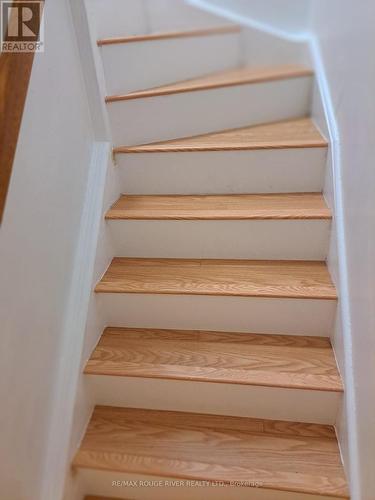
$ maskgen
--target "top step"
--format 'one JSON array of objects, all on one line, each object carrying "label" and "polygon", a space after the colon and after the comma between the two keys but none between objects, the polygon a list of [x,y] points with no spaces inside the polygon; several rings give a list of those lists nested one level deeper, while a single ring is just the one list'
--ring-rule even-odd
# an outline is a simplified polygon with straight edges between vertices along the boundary
[{"label": "top step", "polygon": [[238,25],[225,25],[215,27],[191,30],[173,31],[169,31],[156,33],[142,34],[120,37],[115,37],[100,39],[96,42],[98,46],[118,44],[140,42],[145,42],[149,41],[171,39],[197,37],[238,33],[239,33],[241,29]]},{"label": "top step", "polygon": [[[236,67],[240,65],[240,28],[232,25],[221,26],[177,31],[162,31],[139,35],[104,38],[97,41],[102,55],[104,73],[106,84],[106,94],[111,95],[136,91],[185,80]],[[148,68],[145,72],[145,63]]]}]

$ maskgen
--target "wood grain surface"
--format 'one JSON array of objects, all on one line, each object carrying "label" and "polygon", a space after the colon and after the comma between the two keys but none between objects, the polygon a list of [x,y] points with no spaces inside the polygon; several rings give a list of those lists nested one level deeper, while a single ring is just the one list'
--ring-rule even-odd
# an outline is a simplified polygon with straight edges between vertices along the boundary
[{"label": "wood grain surface", "polygon": [[264,297],[321,299],[335,300],[337,297],[335,288],[331,280],[325,263],[317,261],[274,261],[252,260],[233,260],[169,259],[122,258],[118,257],[113,259],[108,269],[96,287],[96,292],[111,293],[176,294],[245,296]]},{"label": "wood grain surface", "polygon": [[131,146],[121,146],[114,148],[114,153],[140,153],[173,152],[216,151],[269,149],[327,147],[327,142],[320,133],[310,118],[305,117],[297,119],[233,129],[207,134],[160,142]]},{"label": "wood grain surface", "polygon": [[214,73],[199,78],[191,79],[171,84],[133,92],[125,94],[106,96],[106,102],[112,102],[165,95],[227,87],[248,84],[295,78],[308,76],[312,76],[313,72],[305,66],[296,64],[290,64],[288,65],[249,67],[242,67]]},{"label": "wood grain surface", "polygon": [[234,417],[109,407],[96,407],[83,440],[73,462],[74,468],[88,468],[108,471],[212,481],[259,481],[260,487],[348,498],[347,486],[333,427],[329,426]]},{"label": "wood grain surface", "polygon": [[222,26],[190,30],[172,31],[134,35],[122,37],[116,37],[103,39],[99,39],[97,42],[98,46],[127,43],[142,42],[171,39],[204,36],[210,36],[226,34],[237,33],[241,31],[240,26],[227,24]]},{"label": "wood grain surface", "polygon": [[[18,139],[29,83],[34,57],[34,52],[14,53],[16,52],[1,52],[0,57],[0,224],[2,219],[6,201]],[[43,1],[41,7],[45,6]]]},{"label": "wood grain surface", "polygon": [[175,220],[221,220],[242,219],[247,220],[270,219],[331,219],[331,213],[321,193],[287,193],[286,194],[194,195],[122,195],[106,214],[106,219]]},{"label": "wood grain surface", "polygon": [[[85,496],[84,500],[116,500],[116,498],[112,497],[108,497],[96,496],[88,495],[90,496]],[[131,499],[120,498],[122,499],[117,498],[117,500],[129,500]]]},{"label": "wood grain surface", "polygon": [[341,392],[343,389],[329,338],[263,334],[239,333],[123,328],[107,328],[104,332],[85,368],[85,374],[187,380],[227,383]]}]

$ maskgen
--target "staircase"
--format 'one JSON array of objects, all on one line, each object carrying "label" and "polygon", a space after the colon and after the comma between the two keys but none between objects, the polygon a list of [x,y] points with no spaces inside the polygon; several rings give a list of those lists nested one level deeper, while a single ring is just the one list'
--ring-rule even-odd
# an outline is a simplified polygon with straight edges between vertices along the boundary
[{"label": "staircase", "polygon": [[304,500],[349,498],[334,427],[343,391],[330,340],[336,309],[337,295],[325,262],[330,234],[331,213],[322,194],[327,142],[309,117],[313,72],[300,64],[242,66],[241,61],[241,28],[218,20],[204,26],[98,39],[107,87],[106,100],[122,194],[105,215],[115,250],[114,258],[95,287],[98,302],[108,324],[84,369],[86,380],[97,404],[72,465],[90,496],[86,500],[131,499],[205,499]]}]

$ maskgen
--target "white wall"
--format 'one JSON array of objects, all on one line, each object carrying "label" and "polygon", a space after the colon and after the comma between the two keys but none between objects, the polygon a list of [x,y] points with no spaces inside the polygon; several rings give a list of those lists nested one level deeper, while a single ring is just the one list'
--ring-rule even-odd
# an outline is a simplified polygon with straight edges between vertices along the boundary
[{"label": "white wall", "polygon": [[[51,478],[48,460],[52,456],[49,450],[53,413],[57,398],[65,398],[65,394],[60,393],[58,382],[63,368],[66,378],[72,370],[69,359],[64,358],[62,347],[66,333],[66,320],[75,264],[77,272],[76,252],[94,143],[94,130],[88,108],[87,98],[69,5],[66,0],[54,0],[45,4],[45,52],[36,55],[17,149],[4,218],[0,230],[0,363],[1,367],[0,390],[1,409],[0,416],[0,499],[25,500],[41,500],[47,483]],[[64,447],[53,449],[56,457],[63,455]],[[76,337],[77,350],[80,350],[80,338]],[[50,494],[49,499],[58,498]]]},{"label": "white wall", "polygon": [[91,15],[90,23],[92,29],[96,34],[96,38],[117,37],[155,32],[205,28],[223,24],[223,19],[197,9],[193,9],[183,0],[90,0],[85,3]]},{"label": "white wall", "polygon": [[204,4],[214,7],[223,9],[223,15],[226,11],[237,16],[242,16],[252,21],[252,23],[262,25],[267,29],[274,30],[283,33],[291,37],[304,37],[309,25],[309,13],[311,0],[211,0],[185,0],[191,3],[204,6]]},{"label": "white wall", "polygon": [[[375,170],[374,163],[375,141],[375,102],[373,97],[375,85],[375,61],[373,54],[375,39],[373,24],[375,17],[375,4],[370,0],[355,2],[348,0],[314,0],[312,4],[311,31],[316,40],[316,47],[321,57],[327,81],[327,90],[331,96],[333,120],[337,126],[337,138],[333,185],[336,205],[336,220],[338,252],[332,251],[330,257],[331,266],[340,281],[342,316],[337,324],[335,335],[336,352],[341,363],[345,362],[345,377],[347,412],[341,420],[343,428],[341,433],[344,454],[349,451],[349,466],[353,500],[373,500],[375,488],[375,303]],[[349,433],[348,443],[344,438],[345,427]]]}]

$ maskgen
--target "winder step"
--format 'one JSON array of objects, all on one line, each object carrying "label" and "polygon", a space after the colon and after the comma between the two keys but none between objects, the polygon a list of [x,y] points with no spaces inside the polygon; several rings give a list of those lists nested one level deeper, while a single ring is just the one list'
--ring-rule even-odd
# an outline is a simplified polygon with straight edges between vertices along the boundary
[{"label": "winder step", "polygon": [[320,133],[311,119],[306,117],[296,119],[251,126],[207,134],[160,142],[131,146],[114,147],[114,153],[143,153],[217,151],[272,149],[299,148],[327,148],[327,141]]},{"label": "winder step", "polygon": [[128,93],[109,96],[105,97],[107,103],[141,98],[152,97],[203,90],[228,87],[247,84],[268,82],[278,80],[288,79],[308,76],[312,76],[314,72],[302,65],[292,64],[287,65],[252,67],[242,67],[233,69],[229,69],[200,77],[157,87]]}]

